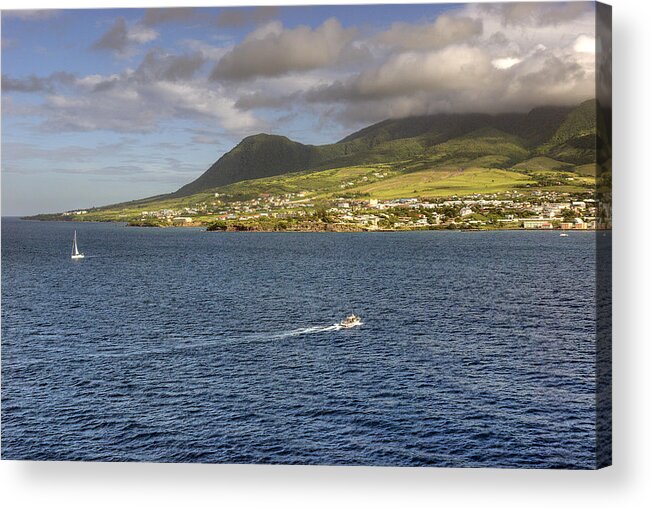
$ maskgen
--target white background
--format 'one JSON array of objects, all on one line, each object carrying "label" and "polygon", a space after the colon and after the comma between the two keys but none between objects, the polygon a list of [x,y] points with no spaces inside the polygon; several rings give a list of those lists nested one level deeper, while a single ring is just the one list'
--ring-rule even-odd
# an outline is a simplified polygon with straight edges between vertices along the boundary
[{"label": "white background", "polygon": [[[284,507],[401,507],[564,508],[592,508],[651,507],[651,432],[650,405],[651,351],[649,281],[651,211],[651,112],[648,108],[651,86],[650,3],[642,0],[612,0],[614,45],[614,344],[614,466],[597,472],[383,468],[305,467],[214,465],[0,462],[0,503],[4,508],[35,507]],[[124,0],[78,0],[32,1],[0,0],[0,8],[89,7],[134,7]],[[136,6],[184,5],[301,4],[295,1],[233,0],[229,2],[211,0],[137,0]],[[330,0],[321,3],[363,3],[352,0],[341,2]]]}]

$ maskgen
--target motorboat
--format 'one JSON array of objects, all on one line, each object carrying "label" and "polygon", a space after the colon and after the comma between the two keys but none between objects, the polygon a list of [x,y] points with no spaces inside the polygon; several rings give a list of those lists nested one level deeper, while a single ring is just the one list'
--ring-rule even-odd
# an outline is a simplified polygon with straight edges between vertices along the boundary
[{"label": "motorboat", "polygon": [[358,326],[362,324],[361,318],[360,317],[355,315],[356,314],[351,314],[351,315],[347,317],[339,323],[339,326],[343,328],[352,328]]},{"label": "motorboat", "polygon": [[560,237],[567,237],[570,236],[566,233],[562,233],[561,232]]}]

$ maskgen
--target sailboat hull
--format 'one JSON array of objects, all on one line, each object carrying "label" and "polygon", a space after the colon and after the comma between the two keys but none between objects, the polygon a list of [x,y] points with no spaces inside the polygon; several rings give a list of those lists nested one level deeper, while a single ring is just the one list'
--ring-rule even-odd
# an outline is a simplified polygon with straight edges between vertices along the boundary
[{"label": "sailboat hull", "polygon": [[71,259],[75,260],[76,259],[81,259],[85,257],[86,256],[82,254],[78,254],[76,255],[71,255]]}]

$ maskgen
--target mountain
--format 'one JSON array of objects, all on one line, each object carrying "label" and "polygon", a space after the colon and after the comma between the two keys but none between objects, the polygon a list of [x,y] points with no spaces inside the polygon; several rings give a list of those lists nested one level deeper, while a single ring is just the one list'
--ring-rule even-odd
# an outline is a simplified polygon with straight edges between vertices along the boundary
[{"label": "mountain", "polygon": [[539,149],[540,153],[556,159],[575,164],[584,164],[595,162],[596,154],[597,112],[597,101],[586,101],[570,112],[549,140]]},{"label": "mountain", "polygon": [[172,195],[177,196],[190,195],[208,189],[244,180],[272,176],[284,173],[289,173],[311,167],[318,158],[319,151],[317,147],[306,145],[290,140],[283,136],[259,134],[244,139],[233,149],[224,155],[196,180],[184,186]]},{"label": "mountain", "polygon": [[536,156],[547,156],[563,163],[582,164],[594,161],[595,133],[595,100],[590,100],[576,107],[540,107],[523,114],[516,113],[495,115],[479,114],[441,114],[386,120],[362,129],[333,144],[318,146],[301,144],[282,136],[259,134],[245,138],[233,149],[217,160],[202,176],[168,196],[182,197],[233,183],[308,170],[314,170],[419,158],[429,162],[457,164],[476,162],[488,167],[508,167]]}]

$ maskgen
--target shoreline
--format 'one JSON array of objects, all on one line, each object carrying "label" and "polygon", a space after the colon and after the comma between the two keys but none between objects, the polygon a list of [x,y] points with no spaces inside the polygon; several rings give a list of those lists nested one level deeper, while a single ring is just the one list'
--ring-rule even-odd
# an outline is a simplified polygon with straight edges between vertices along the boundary
[{"label": "shoreline", "polygon": [[603,228],[568,229],[556,228],[524,228],[520,227],[510,228],[460,228],[438,227],[391,229],[379,229],[362,228],[353,226],[322,224],[304,228],[270,229],[252,227],[248,228],[236,228],[228,227],[224,229],[208,230],[209,225],[201,224],[155,225],[144,225],[130,224],[126,221],[73,220],[57,219],[43,219],[35,217],[3,216],[3,218],[9,218],[24,221],[52,222],[81,224],[85,223],[96,224],[115,224],[130,228],[150,229],[179,229],[188,228],[199,229],[213,233],[392,233],[438,231],[457,232],[521,231],[526,232],[557,232],[566,233],[609,231],[613,229]]}]

